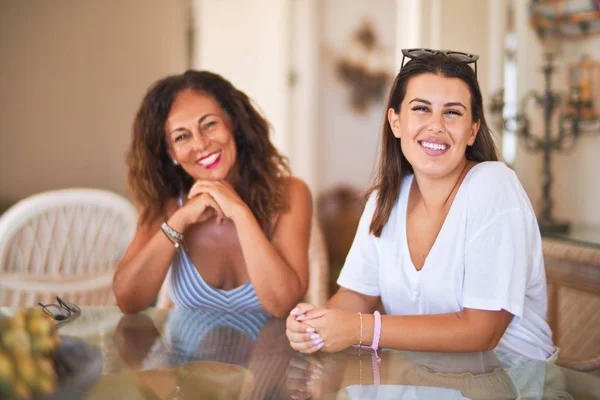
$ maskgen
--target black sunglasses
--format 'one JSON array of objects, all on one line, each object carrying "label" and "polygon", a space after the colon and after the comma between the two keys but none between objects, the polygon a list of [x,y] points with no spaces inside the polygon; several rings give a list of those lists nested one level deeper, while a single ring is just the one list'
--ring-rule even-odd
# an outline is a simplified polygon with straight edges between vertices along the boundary
[{"label": "black sunglasses", "polygon": [[68,322],[81,314],[81,309],[74,304],[67,301],[57,296],[56,300],[58,304],[43,304],[40,302],[38,303],[42,308],[46,314],[50,316],[59,323],[64,323]]},{"label": "black sunglasses", "polygon": [[417,48],[413,49],[401,49],[403,55],[401,67],[402,69],[404,65],[405,58],[414,59],[429,56],[440,54],[458,61],[468,64],[474,63],[475,76],[477,76],[477,61],[479,58],[479,56],[474,54],[448,50],[437,50],[422,48]]}]

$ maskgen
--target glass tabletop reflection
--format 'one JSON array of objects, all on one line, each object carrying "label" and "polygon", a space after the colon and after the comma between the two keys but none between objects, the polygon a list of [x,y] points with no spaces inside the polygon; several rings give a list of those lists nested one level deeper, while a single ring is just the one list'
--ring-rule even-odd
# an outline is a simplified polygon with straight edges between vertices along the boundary
[{"label": "glass tabletop reflection", "polygon": [[153,309],[134,315],[123,315],[116,307],[84,308],[78,318],[60,328],[60,334],[76,337],[99,349],[104,356],[103,374],[87,393],[85,399],[382,399],[465,399],[563,399],[600,398],[600,378],[511,354],[496,351],[476,353],[427,353],[381,350],[379,363],[369,350],[350,349],[337,354],[319,353],[312,355],[299,354],[291,349],[285,335],[285,320],[271,318],[265,313],[238,313],[213,310]]}]

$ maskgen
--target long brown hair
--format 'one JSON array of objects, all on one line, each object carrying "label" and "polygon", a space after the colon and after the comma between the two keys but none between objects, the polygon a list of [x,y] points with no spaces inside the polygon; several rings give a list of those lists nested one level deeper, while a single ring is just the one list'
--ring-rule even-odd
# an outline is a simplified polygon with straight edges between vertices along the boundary
[{"label": "long brown hair", "polygon": [[472,116],[474,122],[480,121],[480,126],[474,144],[466,148],[466,158],[475,162],[492,161],[497,161],[498,157],[492,134],[485,120],[482,95],[474,70],[465,63],[442,54],[433,54],[410,60],[400,71],[396,77],[390,92],[381,130],[381,154],[374,183],[368,191],[368,195],[376,192],[376,207],[369,230],[374,236],[379,237],[388,219],[400,193],[401,183],[405,175],[415,172],[403,153],[401,147],[400,140],[394,136],[387,118],[387,113],[390,108],[399,113],[410,79],[416,76],[426,73],[431,73],[450,78],[459,78],[468,85],[470,92]]},{"label": "long brown hair", "polygon": [[128,181],[136,199],[142,209],[141,219],[142,223],[159,216],[164,213],[167,199],[188,192],[194,181],[182,168],[173,164],[168,154],[165,136],[165,124],[174,101],[178,94],[186,89],[209,95],[215,99],[230,118],[237,152],[236,167],[240,174],[236,190],[253,212],[266,234],[271,235],[271,218],[288,207],[283,185],[283,178],[290,174],[287,159],[280,154],[269,139],[270,126],[267,120],[256,110],[248,96],[219,75],[206,71],[189,70],[182,74],[170,76],[156,82],[150,87],[143,100],[134,121],[131,145],[127,157],[128,171]]}]

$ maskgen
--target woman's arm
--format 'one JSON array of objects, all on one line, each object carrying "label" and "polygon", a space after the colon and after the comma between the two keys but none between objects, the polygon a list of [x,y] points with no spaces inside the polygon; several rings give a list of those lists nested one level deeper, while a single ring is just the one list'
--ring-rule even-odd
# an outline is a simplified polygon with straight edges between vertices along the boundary
[{"label": "woman's arm", "polygon": [[[381,317],[381,326],[380,347],[412,351],[469,352],[490,350],[494,349],[514,316],[506,310],[494,311],[471,309],[464,309],[460,312],[441,314],[405,316],[385,315]],[[298,317],[305,324],[315,329],[323,339],[323,350],[332,352],[342,350],[360,341],[360,320],[356,313],[336,310],[313,309]],[[362,314],[363,324],[362,343],[369,345],[373,342],[374,326],[374,314]],[[306,348],[312,350],[314,345],[306,338]],[[303,338],[295,338],[297,342]],[[297,343],[295,347],[302,347]]]},{"label": "woman's arm", "polygon": [[327,303],[326,308],[335,309],[357,313],[359,312],[364,313],[373,313],[375,310],[379,301],[379,296],[370,296],[366,295],[341,287],[338,291]]},{"label": "woman's arm", "polygon": [[248,208],[240,208],[240,214],[233,216],[249,276],[258,297],[265,310],[276,317],[284,317],[306,293],[309,279],[308,270],[308,250],[311,227],[312,209],[312,197],[306,184],[297,178],[288,178],[287,189],[290,209],[279,217],[271,241],[267,238],[257,220]]},{"label": "woman's arm", "polygon": [[[149,307],[156,298],[164,281],[176,250],[173,243],[161,230],[162,218],[158,217],[147,223],[138,225],[138,229],[134,238],[118,266],[113,279],[113,289],[118,305],[122,312],[129,314],[141,311]],[[216,215],[218,219],[222,217],[222,212],[212,197],[207,194],[203,194],[187,202],[184,207],[177,209],[174,200],[169,208],[176,210],[167,221],[170,227],[179,232],[184,232],[189,225],[199,222]]]},{"label": "woman's arm", "polygon": [[[414,351],[466,352],[487,351],[495,348],[514,316],[505,310],[493,311],[470,309],[463,309],[461,312],[429,315],[401,316],[385,315],[381,317],[381,328],[380,347]],[[363,335],[363,341],[370,344],[373,340],[374,324],[374,315],[366,315],[364,320]]]},{"label": "woman's arm", "polygon": [[[176,250],[173,244],[160,229],[162,222],[159,218],[147,224],[139,225],[135,236],[118,266],[113,279],[113,289],[118,305],[122,312],[129,314],[135,313],[148,308],[157,297],[165,278]],[[168,220],[168,225],[179,231],[183,231],[175,216]]]}]

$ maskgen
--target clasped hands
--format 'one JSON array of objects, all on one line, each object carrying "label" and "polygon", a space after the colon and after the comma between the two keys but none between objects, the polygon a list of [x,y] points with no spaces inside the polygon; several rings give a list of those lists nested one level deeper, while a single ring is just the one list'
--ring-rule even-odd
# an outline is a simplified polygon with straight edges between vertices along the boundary
[{"label": "clasped hands", "polygon": [[180,211],[184,216],[186,225],[192,224],[204,221],[211,218],[216,217],[216,222],[220,224],[227,219],[235,221],[236,216],[240,214],[240,210],[248,209],[248,207],[235,190],[227,181],[221,181],[199,180],[194,183],[189,192],[187,203],[182,207]]},{"label": "clasped hands", "polygon": [[335,309],[317,308],[307,303],[301,303],[292,310],[286,320],[286,334],[292,348],[302,353],[309,354],[320,350],[331,353],[341,351],[360,342],[360,319],[358,314]]}]

